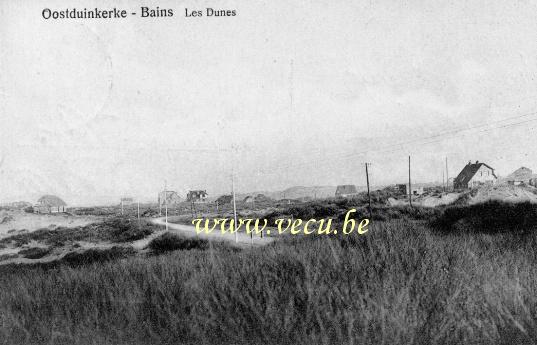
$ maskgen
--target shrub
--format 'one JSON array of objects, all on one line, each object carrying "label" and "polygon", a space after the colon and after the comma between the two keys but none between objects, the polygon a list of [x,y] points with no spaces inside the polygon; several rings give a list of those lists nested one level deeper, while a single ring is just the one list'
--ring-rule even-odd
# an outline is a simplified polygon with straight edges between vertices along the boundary
[{"label": "shrub", "polygon": [[194,238],[188,238],[173,234],[169,233],[166,233],[152,240],[149,244],[149,248],[153,251],[159,253],[176,250],[184,250],[199,249],[204,250],[208,248],[208,241],[204,239]]},{"label": "shrub", "polygon": [[112,234],[114,242],[126,242],[138,240],[143,238],[153,233],[152,227],[149,227],[147,221],[142,224],[138,225],[137,221],[125,218],[114,218],[105,222],[105,226],[112,228]]},{"label": "shrub", "polygon": [[125,258],[133,255],[137,252],[131,247],[122,247],[117,246],[107,249],[90,249],[83,252],[71,252],[65,255],[58,263],[61,264],[66,264],[70,266],[76,266],[87,265],[93,263],[98,263]]},{"label": "shrub", "polygon": [[520,203],[509,203],[497,201],[488,201],[488,202],[467,206],[451,206],[446,208],[430,222],[432,227],[441,231],[474,231],[488,233],[493,233],[508,232],[520,234],[525,234],[533,231],[537,224],[537,205],[528,202]]}]

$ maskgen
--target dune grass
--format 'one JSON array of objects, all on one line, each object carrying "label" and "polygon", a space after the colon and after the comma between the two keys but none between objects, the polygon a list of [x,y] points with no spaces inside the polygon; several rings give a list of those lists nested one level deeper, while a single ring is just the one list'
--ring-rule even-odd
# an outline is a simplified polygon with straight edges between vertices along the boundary
[{"label": "dune grass", "polygon": [[224,247],[178,251],[148,258],[135,257],[74,267],[62,266],[51,268],[3,267],[0,273],[0,341],[11,344],[270,344],[531,344],[537,343],[537,236],[532,233],[519,234],[451,233],[432,231],[426,222],[402,218],[383,222],[373,222],[367,235],[343,237],[298,237],[253,250],[233,251]]},{"label": "dune grass", "polygon": [[42,229],[15,235],[1,239],[0,244],[4,244],[12,243],[18,246],[24,245],[32,241],[38,241],[53,246],[61,246],[68,242],[81,241],[96,242],[107,241],[119,243],[133,241],[141,239],[160,229],[159,226],[154,224],[147,220],[142,220],[139,222],[134,218],[116,216],[102,221],[74,228],[59,227],[55,229]]}]

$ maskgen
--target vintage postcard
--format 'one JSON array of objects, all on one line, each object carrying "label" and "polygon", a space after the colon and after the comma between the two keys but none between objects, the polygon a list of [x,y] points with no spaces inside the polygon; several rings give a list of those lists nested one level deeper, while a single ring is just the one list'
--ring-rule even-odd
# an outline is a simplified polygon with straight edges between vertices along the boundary
[{"label": "vintage postcard", "polygon": [[537,3],[532,1],[352,0],[267,1],[211,0],[73,0],[0,0],[0,344],[153,344],[303,344],[424,345],[537,344],[537,87]]}]

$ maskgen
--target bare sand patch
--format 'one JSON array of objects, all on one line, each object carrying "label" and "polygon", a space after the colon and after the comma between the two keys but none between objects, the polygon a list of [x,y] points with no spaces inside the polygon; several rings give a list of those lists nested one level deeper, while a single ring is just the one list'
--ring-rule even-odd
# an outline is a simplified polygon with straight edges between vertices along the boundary
[{"label": "bare sand patch", "polygon": [[0,210],[0,238],[13,235],[18,233],[22,230],[33,231],[46,228],[52,229],[58,227],[72,228],[82,226],[102,220],[102,217],[92,216],[77,216],[63,213],[53,214],[36,214],[15,210]]}]

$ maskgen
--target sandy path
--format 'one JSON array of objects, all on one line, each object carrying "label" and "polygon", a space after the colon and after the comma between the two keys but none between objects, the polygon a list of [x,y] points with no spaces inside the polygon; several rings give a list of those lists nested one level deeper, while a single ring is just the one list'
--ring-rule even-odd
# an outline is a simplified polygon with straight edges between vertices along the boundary
[{"label": "sandy path", "polygon": [[[224,241],[229,244],[236,245],[241,247],[252,246],[260,246],[265,245],[274,241],[274,238],[268,237],[261,238],[255,234],[252,239],[249,234],[239,232],[235,239],[235,234],[223,233],[216,229],[209,234],[202,233],[200,234],[196,234],[195,227],[193,226],[168,222],[168,232],[191,237],[197,237],[211,240]],[[153,223],[165,227],[165,218],[157,218],[152,220]]]}]

